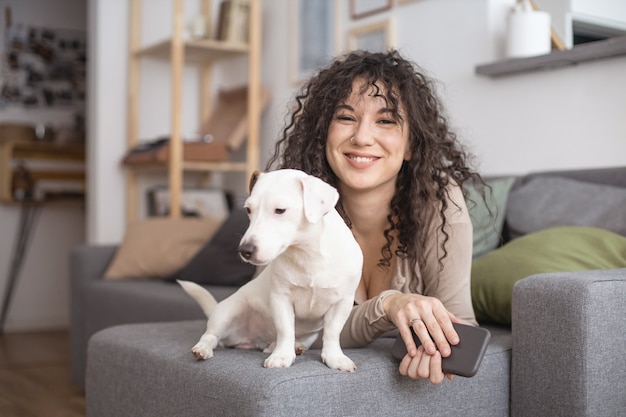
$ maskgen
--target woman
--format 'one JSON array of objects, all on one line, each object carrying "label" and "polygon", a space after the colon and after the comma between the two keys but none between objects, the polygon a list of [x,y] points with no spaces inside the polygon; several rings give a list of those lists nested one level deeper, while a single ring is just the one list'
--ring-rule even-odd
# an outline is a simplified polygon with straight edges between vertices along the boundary
[{"label": "woman", "polygon": [[[364,346],[387,331],[397,328],[409,351],[400,364],[400,374],[415,378],[424,378],[440,384],[445,376],[441,368],[441,358],[450,355],[450,346],[459,342],[452,322],[476,324],[471,302],[470,279],[472,244],[472,227],[462,192],[463,182],[479,176],[468,167],[467,154],[449,128],[431,82],[421,73],[418,67],[395,51],[380,53],[355,51],[337,59],[309,80],[296,96],[296,106],[268,164],[268,168],[296,168],[319,177],[337,188],[340,194],[338,209],[351,229],[364,254],[362,278],[356,293],[354,309],[342,333],[342,347]],[[418,349],[412,339],[410,327],[414,329],[422,344]]]}]

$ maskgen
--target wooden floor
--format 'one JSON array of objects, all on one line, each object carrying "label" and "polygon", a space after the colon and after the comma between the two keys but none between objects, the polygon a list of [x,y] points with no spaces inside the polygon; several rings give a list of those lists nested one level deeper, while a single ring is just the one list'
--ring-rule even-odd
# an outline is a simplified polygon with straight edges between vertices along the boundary
[{"label": "wooden floor", "polygon": [[47,331],[34,333],[10,333],[0,334],[0,416],[5,417],[85,417],[85,401],[84,392],[70,382],[70,360],[69,333],[65,331]]}]

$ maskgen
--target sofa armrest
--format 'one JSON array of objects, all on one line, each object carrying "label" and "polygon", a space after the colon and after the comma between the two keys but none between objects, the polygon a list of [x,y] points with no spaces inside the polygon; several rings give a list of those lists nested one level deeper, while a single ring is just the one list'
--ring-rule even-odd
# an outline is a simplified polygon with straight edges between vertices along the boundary
[{"label": "sofa armrest", "polygon": [[519,281],[513,288],[512,322],[513,344],[511,386],[511,416],[578,416],[619,415],[626,407],[626,356],[623,351],[626,343],[626,269],[622,269],[541,274]]},{"label": "sofa armrest", "polygon": [[101,279],[103,275],[114,256],[118,246],[116,245],[86,245],[75,246],[70,253],[70,261],[72,280],[76,279],[76,283],[82,282],[86,280],[90,281],[97,279]]},{"label": "sofa armrest", "polygon": [[70,331],[72,359],[72,382],[82,386],[84,379],[84,363],[80,358],[86,357],[86,345],[87,333],[85,319],[85,286],[90,282],[101,279],[107,267],[115,254],[117,246],[113,245],[103,245],[99,246],[89,245],[82,245],[73,247],[70,253]]}]

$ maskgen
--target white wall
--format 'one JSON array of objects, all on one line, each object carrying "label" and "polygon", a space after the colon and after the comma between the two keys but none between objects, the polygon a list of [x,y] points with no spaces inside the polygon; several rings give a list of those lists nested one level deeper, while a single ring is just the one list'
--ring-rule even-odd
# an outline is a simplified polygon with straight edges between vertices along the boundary
[{"label": "white wall", "polygon": [[88,8],[89,45],[88,58],[88,106],[87,121],[88,151],[87,160],[89,169],[88,182],[89,191],[87,202],[88,211],[87,222],[87,242],[107,243],[119,242],[125,226],[124,215],[124,173],[118,162],[125,151],[126,125],[126,94],[128,39],[128,0],[87,0]]},{"label": "white wall", "polygon": [[[9,310],[5,328],[8,331],[63,327],[67,326],[69,319],[69,275],[68,252],[71,247],[84,241],[85,212],[83,206],[78,204],[68,205],[53,204],[41,208],[33,230],[31,240],[26,252],[24,262]],[[10,5],[14,24],[22,23],[29,25],[52,28],[86,30],[86,0],[2,0],[0,6],[3,21],[0,25],[0,50],[4,50],[4,8]],[[10,267],[14,252],[14,243],[17,237],[20,214],[20,206],[10,205],[0,205],[0,297],[4,295]],[[8,107],[0,110],[0,122],[15,121],[30,123],[44,123],[56,126],[73,122],[73,111],[61,109],[25,109],[17,107]]]}]

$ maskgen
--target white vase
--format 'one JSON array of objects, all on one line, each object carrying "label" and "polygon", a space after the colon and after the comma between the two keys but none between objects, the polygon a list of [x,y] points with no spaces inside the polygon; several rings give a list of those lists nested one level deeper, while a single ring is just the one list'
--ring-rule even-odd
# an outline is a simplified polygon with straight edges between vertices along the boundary
[{"label": "white vase", "polygon": [[528,2],[523,2],[516,5],[509,17],[506,50],[506,54],[508,58],[514,58],[527,57],[541,55],[550,53],[551,49],[551,19],[549,13],[542,11],[534,11]]}]

